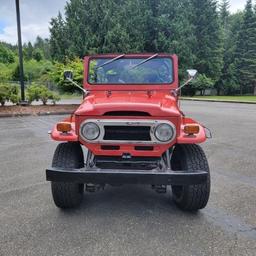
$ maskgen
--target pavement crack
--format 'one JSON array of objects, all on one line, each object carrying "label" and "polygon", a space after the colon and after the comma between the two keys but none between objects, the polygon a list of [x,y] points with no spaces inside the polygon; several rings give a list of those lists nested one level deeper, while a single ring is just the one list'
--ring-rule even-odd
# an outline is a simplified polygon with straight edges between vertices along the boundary
[{"label": "pavement crack", "polygon": [[230,215],[222,210],[220,209],[208,208],[205,210],[205,214],[206,212],[208,218],[210,218],[212,222],[216,225],[221,227],[221,228],[234,234],[240,234],[249,238],[251,238],[256,239],[256,227],[252,226],[250,226],[243,221],[243,220],[238,217]]},{"label": "pavement crack", "polygon": [[256,231],[256,227],[251,227],[253,228],[245,229],[239,229],[238,232],[251,232]]}]

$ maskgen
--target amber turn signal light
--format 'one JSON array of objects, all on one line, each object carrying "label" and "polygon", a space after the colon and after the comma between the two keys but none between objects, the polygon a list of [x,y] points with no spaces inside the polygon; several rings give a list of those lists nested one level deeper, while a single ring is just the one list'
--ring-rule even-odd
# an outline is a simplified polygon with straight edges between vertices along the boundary
[{"label": "amber turn signal light", "polygon": [[184,131],[185,133],[190,135],[194,134],[198,134],[199,132],[199,125],[195,124],[188,124],[184,126]]},{"label": "amber turn signal light", "polygon": [[71,131],[71,123],[67,122],[59,122],[61,123],[57,123],[57,130],[61,132],[66,133],[70,131]]}]

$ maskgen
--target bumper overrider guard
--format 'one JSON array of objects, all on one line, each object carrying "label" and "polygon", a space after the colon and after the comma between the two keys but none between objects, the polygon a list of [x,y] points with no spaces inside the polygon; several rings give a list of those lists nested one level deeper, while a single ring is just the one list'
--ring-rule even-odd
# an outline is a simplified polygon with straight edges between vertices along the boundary
[{"label": "bumper overrider guard", "polygon": [[177,171],[167,170],[163,171],[155,170],[137,170],[117,169],[113,169],[87,168],[86,167],[79,169],[63,169],[51,167],[46,170],[46,178],[48,181],[63,182],[79,183],[106,184],[140,184],[163,185],[191,185],[200,184],[206,182],[208,173],[204,171],[200,170],[191,172],[183,171]]}]

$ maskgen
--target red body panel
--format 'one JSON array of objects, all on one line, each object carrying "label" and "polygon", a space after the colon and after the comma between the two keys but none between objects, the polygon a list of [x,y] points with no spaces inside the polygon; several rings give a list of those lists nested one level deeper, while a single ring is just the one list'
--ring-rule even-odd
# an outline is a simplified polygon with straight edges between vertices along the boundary
[{"label": "red body panel", "polygon": [[198,144],[206,141],[206,135],[205,130],[203,126],[199,124],[199,132],[198,134],[190,135],[184,133],[184,125],[189,124],[198,124],[196,121],[190,118],[183,117],[182,120],[181,124],[180,133],[178,137],[177,138],[177,143],[180,144]]},{"label": "red body panel", "polygon": [[78,109],[76,110],[75,115],[92,116],[100,116],[104,115],[104,113],[112,111],[143,111],[147,112],[152,116],[163,116],[167,117],[170,116],[174,116],[178,117],[181,115],[176,105],[176,99],[167,91],[152,91],[150,95],[145,91],[113,91],[110,95],[105,91],[94,91],[92,95],[86,97]]},{"label": "red body panel", "polygon": [[[79,141],[96,155],[115,156],[121,156],[125,153],[129,153],[133,156],[146,156],[159,157],[169,148],[175,144],[195,144],[204,142],[206,139],[205,130],[201,124],[200,129],[198,134],[188,135],[184,133],[184,125],[197,122],[189,118],[184,117],[177,104],[179,98],[172,96],[171,90],[178,88],[178,60],[176,55],[172,55],[160,54],[160,56],[173,58],[174,76],[174,82],[169,85],[91,85],[87,82],[89,57],[84,57],[85,73],[84,86],[90,93],[75,112],[73,117],[68,118],[64,120],[72,123],[72,130],[68,133],[62,133],[57,131],[55,125],[51,135],[54,140],[61,141]],[[126,119],[137,120],[141,119],[160,120],[167,120],[173,123],[176,128],[176,137],[170,143],[153,145],[153,150],[135,150],[136,145],[131,143],[121,144],[117,142],[113,144],[106,143],[103,145],[112,145],[121,147],[117,150],[105,150],[101,148],[101,144],[89,143],[82,140],[79,135],[79,128],[81,123],[87,119]],[[113,111],[135,111],[146,112],[149,116],[107,116],[106,113]],[[128,57],[148,57],[152,54],[133,54]],[[113,58],[118,55],[99,55],[96,57],[108,57]],[[143,146],[141,143],[139,146]]]}]

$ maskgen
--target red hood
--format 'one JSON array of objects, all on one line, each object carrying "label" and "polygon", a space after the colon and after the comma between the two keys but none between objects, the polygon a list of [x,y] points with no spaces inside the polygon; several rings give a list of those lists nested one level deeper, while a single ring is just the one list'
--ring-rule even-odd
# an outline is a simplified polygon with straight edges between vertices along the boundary
[{"label": "red hood", "polygon": [[150,96],[146,91],[113,91],[110,93],[103,91],[95,91],[86,97],[80,106],[75,113],[76,115],[97,116],[103,116],[106,112],[115,111],[140,111],[149,113],[152,116],[180,116],[180,112],[178,110],[176,106],[176,99],[165,91],[153,91]]}]

